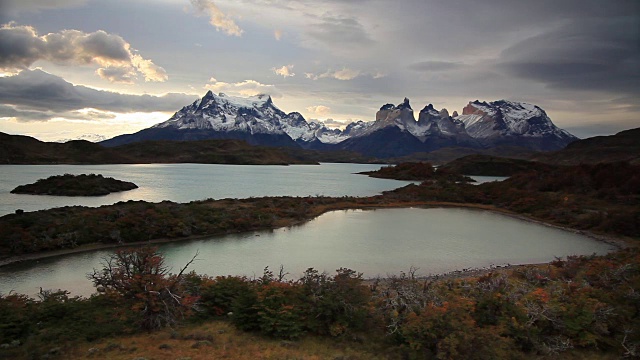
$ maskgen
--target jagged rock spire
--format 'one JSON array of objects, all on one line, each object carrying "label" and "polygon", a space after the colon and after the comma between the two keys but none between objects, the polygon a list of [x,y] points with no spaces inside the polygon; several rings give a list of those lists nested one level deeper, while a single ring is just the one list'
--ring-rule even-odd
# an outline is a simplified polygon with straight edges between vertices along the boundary
[{"label": "jagged rock spire", "polygon": [[409,99],[406,97],[405,97],[402,103],[397,106],[398,109],[410,109],[412,110]]}]

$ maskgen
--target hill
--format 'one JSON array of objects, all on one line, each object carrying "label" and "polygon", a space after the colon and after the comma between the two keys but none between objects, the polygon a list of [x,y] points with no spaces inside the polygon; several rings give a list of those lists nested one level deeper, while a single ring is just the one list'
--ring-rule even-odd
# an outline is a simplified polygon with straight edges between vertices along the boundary
[{"label": "hill", "polygon": [[241,140],[164,141],[146,141],[109,148],[83,140],[76,140],[65,143],[42,142],[32,137],[0,133],[0,163],[5,164],[120,164],[143,163],[198,163],[221,164],[248,164],[271,165],[304,164],[316,163],[299,157],[294,157],[279,149],[256,146],[252,146]]},{"label": "hill", "polygon": [[498,146],[493,148],[483,149],[479,149],[460,147],[447,147],[429,152],[418,152],[406,156],[388,159],[387,160],[392,163],[411,162],[429,162],[435,164],[444,164],[463,157],[476,154],[507,158],[522,159],[528,159],[539,153],[523,147],[511,146]]},{"label": "hill", "polygon": [[533,160],[547,163],[563,165],[575,165],[583,163],[591,164],[624,161],[634,164],[640,164],[640,128],[636,128],[617,133],[617,134],[609,136],[599,136],[576,141],[570,144],[565,148],[558,151],[538,154],[532,157]]},{"label": "hill", "polygon": [[476,154],[463,157],[450,162],[438,168],[452,172],[469,175],[490,176],[510,176],[519,172],[531,170],[549,170],[552,166],[538,162],[521,159],[515,159]]},{"label": "hill", "polygon": [[176,141],[164,140],[162,141],[148,141],[128,144],[112,148],[120,153],[127,154],[138,163],[190,163],[223,164],[268,165],[307,164],[314,163],[303,159],[296,159],[280,149],[260,146],[252,146],[241,140],[212,140],[190,141]]},{"label": "hill", "polygon": [[128,156],[124,156],[119,152],[113,149],[107,149],[97,144],[82,140],[77,140],[61,143],[44,142],[28,136],[12,135],[0,132],[0,164],[86,164],[109,163],[129,163],[131,162]]}]

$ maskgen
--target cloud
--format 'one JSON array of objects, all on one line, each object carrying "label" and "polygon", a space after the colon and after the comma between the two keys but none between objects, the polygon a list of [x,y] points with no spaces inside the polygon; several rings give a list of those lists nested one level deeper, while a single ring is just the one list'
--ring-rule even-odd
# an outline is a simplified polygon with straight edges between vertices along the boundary
[{"label": "cloud", "polygon": [[283,65],[282,67],[278,68],[272,68],[273,72],[286,78],[287,77],[292,77],[296,75],[292,71],[294,65]]},{"label": "cloud", "polygon": [[459,69],[465,66],[464,64],[458,62],[436,61],[423,61],[421,62],[415,63],[408,66],[409,69],[421,72],[441,72]]},{"label": "cloud", "polygon": [[274,85],[263,84],[254,80],[245,80],[241,82],[230,83],[219,81],[212,77],[207,85],[205,85],[205,89],[209,89],[216,93],[220,93],[221,92],[229,95],[242,96],[253,96],[261,94],[267,94],[274,98],[282,97],[282,94],[278,91]]},{"label": "cloud", "polygon": [[132,72],[130,68],[124,67],[108,67],[106,68],[100,68],[96,70],[96,74],[100,77],[111,82],[118,83],[133,84],[136,76],[134,72]]},{"label": "cloud", "polygon": [[134,54],[131,58],[132,63],[137,70],[142,73],[145,77],[145,81],[151,81],[160,82],[167,81],[168,77],[164,69],[156,65],[150,60],[142,58],[139,54]]},{"label": "cloud", "polygon": [[323,123],[328,126],[338,126],[338,127],[346,125],[344,121],[338,121],[331,118],[329,118],[325,120],[324,119]]},{"label": "cloud", "polygon": [[10,105],[6,105],[0,104],[0,118],[11,118],[15,119],[20,122],[37,121],[47,121],[58,116],[56,113],[49,111],[42,111],[28,110],[20,109]]},{"label": "cloud", "polygon": [[210,0],[191,0],[192,6],[197,10],[204,13],[211,18],[209,23],[215,27],[217,31],[221,31],[228,35],[237,36],[242,36],[243,31],[234,21],[234,20],[225,14]]},{"label": "cloud", "polygon": [[347,80],[351,80],[361,75],[361,71],[347,68],[343,68],[343,69],[335,71],[329,70],[324,73],[317,75],[313,73],[305,73],[305,77],[308,79],[316,80],[324,78],[332,78],[345,81]]},{"label": "cloud", "polygon": [[320,17],[320,22],[310,24],[306,32],[308,37],[325,45],[334,45],[341,47],[348,45],[351,47],[365,47],[375,42],[367,32],[364,27],[356,17],[341,16],[329,14],[325,14]]},{"label": "cloud", "polygon": [[75,113],[84,109],[94,109],[99,112],[112,112],[119,113],[138,112],[175,111],[194,100],[195,96],[174,93],[161,96],[145,95],[131,95],[93,89],[80,85],[74,85],[57,76],[38,70],[24,70],[13,76],[0,77],[0,117],[15,117],[22,121],[44,121],[59,117],[72,118],[87,117],[87,112]]},{"label": "cloud", "polygon": [[637,43],[640,36],[640,17],[624,17],[624,18],[575,20],[560,27],[527,39],[506,49],[501,53],[499,68],[510,75],[544,83],[550,87],[558,89],[612,91],[625,94],[640,94],[640,48]]},{"label": "cloud", "polygon": [[146,81],[166,81],[168,77],[164,69],[154,64],[151,60],[145,59],[140,55],[121,37],[101,30],[91,33],[86,33],[76,30],[64,30],[58,33],[51,33],[40,36],[32,26],[19,26],[11,23],[0,26],[0,70],[11,72],[30,68],[37,60],[44,60],[60,65],[89,65],[100,66],[96,73],[108,81],[131,83],[140,73]]},{"label": "cloud", "polygon": [[335,71],[331,76],[339,80],[351,80],[355,78],[360,75],[360,71],[358,70],[354,70],[346,68],[344,68],[341,70]]},{"label": "cloud", "polygon": [[274,35],[275,39],[279,41],[279,39],[280,41],[283,35],[283,31],[279,29],[275,29],[277,30],[274,30]]},{"label": "cloud", "polygon": [[329,115],[327,114],[331,113],[331,108],[323,105],[317,105],[315,106],[310,106],[306,108],[307,111],[315,115],[324,116]]}]

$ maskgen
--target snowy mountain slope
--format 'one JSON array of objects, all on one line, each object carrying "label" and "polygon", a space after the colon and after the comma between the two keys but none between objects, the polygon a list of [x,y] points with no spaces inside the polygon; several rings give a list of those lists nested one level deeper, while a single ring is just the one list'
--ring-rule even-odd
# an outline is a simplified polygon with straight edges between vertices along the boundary
[{"label": "snowy mountain slope", "polygon": [[209,91],[204,97],[178,111],[167,121],[157,124],[152,128],[203,129],[226,132],[233,131],[247,132],[251,134],[285,134],[280,122],[287,115],[273,105],[271,98],[265,94],[247,98],[233,97],[222,94],[216,95]]},{"label": "snowy mountain slope", "polygon": [[221,93],[216,95],[209,91],[204,97],[185,107],[172,116],[169,120],[154,126],[154,128],[162,128],[171,127],[179,129],[208,129],[221,132],[230,132],[235,131],[256,134],[287,135],[293,140],[302,145],[315,141],[327,144],[335,144],[348,138],[338,129],[329,129],[323,124],[316,122],[307,122],[301,114],[297,112],[286,114],[274,105],[272,99],[266,95],[259,95],[247,98],[232,97]]},{"label": "snowy mountain slope", "polygon": [[462,115],[456,116],[455,120],[462,122],[468,134],[486,145],[506,144],[510,143],[531,148],[535,150],[556,150],[564,147],[569,143],[576,140],[576,137],[555,126],[544,110],[537,106],[527,103],[502,100],[487,103],[476,100],[464,107]]},{"label": "snowy mountain slope", "polygon": [[230,96],[221,93],[217,95],[209,91],[205,96],[182,108],[167,120],[135,134],[124,135],[102,142],[106,146],[115,146],[137,141],[158,139],[171,140],[193,140],[229,138],[245,140],[251,144],[273,146],[302,146],[315,142],[326,143],[330,144],[342,141],[341,131],[336,132],[319,123],[308,123],[300,113],[294,112],[287,114],[275,106],[270,96],[266,95],[261,95],[245,98]]}]

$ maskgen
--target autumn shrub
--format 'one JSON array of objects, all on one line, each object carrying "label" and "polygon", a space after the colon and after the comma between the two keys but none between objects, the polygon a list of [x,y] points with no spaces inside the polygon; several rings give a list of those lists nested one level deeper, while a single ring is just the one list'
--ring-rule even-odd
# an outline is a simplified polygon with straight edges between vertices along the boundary
[{"label": "autumn shrub", "polygon": [[59,290],[55,291],[43,290],[40,294],[40,301],[35,303],[32,309],[32,321],[39,325],[40,329],[38,336],[40,340],[45,342],[85,340],[90,341],[119,334],[131,332],[134,328],[134,321],[128,309],[122,309],[111,299],[98,296],[93,296],[87,299],[75,296],[70,297],[68,292]]},{"label": "autumn shrub", "polygon": [[125,315],[116,303],[105,297],[93,296],[89,298],[70,297],[68,292],[60,290],[41,290],[37,300],[29,298],[23,295],[11,294],[0,297],[0,344],[4,344],[0,349],[0,358],[13,359],[47,358],[52,355],[48,352],[53,348],[68,347],[75,343],[131,333],[135,328],[129,316]]},{"label": "autumn shrub", "polygon": [[262,286],[257,293],[257,302],[254,307],[257,311],[259,331],[264,334],[276,337],[293,339],[298,338],[305,333],[305,329],[304,325],[305,321],[304,304],[300,287],[293,283],[287,282],[271,282]]},{"label": "autumn shrub", "polygon": [[206,315],[216,316],[230,313],[232,322],[241,330],[256,331],[269,336],[291,339],[299,337],[306,333],[313,333],[323,335],[339,336],[354,330],[362,329],[370,307],[370,295],[366,287],[362,286],[362,275],[348,269],[339,269],[334,277],[309,268],[300,280],[284,280],[285,273],[281,270],[277,276],[266,267],[263,276],[252,280],[242,277],[219,277],[205,280],[200,295],[200,307]]},{"label": "autumn shrub", "polygon": [[166,326],[172,326],[189,314],[198,299],[185,291],[183,273],[195,258],[185,265],[178,274],[170,274],[167,267],[164,263],[164,258],[154,247],[142,247],[144,248],[118,250],[104,261],[103,268],[99,270],[94,269],[93,273],[88,274],[88,278],[108,296],[119,301],[137,314],[136,320],[140,327],[147,330],[151,330]]},{"label": "autumn shrub", "polygon": [[246,331],[260,331],[259,312],[257,305],[258,301],[258,289],[259,285],[254,282],[249,283],[247,283],[246,291],[242,291],[236,295],[234,300],[231,304],[232,314],[231,321],[238,329]]},{"label": "autumn shrub", "polygon": [[640,250],[629,249],[602,256],[570,256],[566,259],[558,259],[545,266],[529,266],[516,269],[511,272],[491,272],[475,278],[451,279],[416,279],[412,272],[393,277],[375,286],[372,300],[381,321],[389,336],[411,358],[516,358],[520,356],[560,356],[571,351],[586,351],[606,352],[625,357],[638,356],[640,347]]},{"label": "autumn shrub", "polygon": [[200,295],[199,307],[203,310],[205,316],[226,316],[229,312],[233,312],[234,305],[239,298],[250,296],[254,290],[251,283],[246,277],[232,276],[219,276],[214,279],[206,278],[207,280],[203,286]]},{"label": "autumn shrub", "polygon": [[306,326],[310,331],[318,334],[336,336],[343,335],[349,331],[362,329],[369,311],[370,294],[367,288],[362,285],[362,274],[349,269],[343,268],[338,269],[336,275],[332,277],[325,273],[319,273],[316,269],[311,268],[306,270],[303,276],[299,281],[303,293],[306,315],[307,313]]},{"label": "autumn shrub", "polygon": [[472,316],[475,310],[475,304],[473,300],[462,297],[457,297],[438,305],[431,303],[426,306],[417,313],[410,313],[400,331],[403,341],[413,353],[422,358],[453,359],[499,359],[518,358],[512,339],[502,336],[499,328],[492,326],[479,327]]},{"label": "autumn shrub", "polygon": [[33,300],[25,295],[12,293],[7,295],[0,295],[0,317],[3,321],[0,321],[0,343],[10,343],[13,341],[23,339],[30,331],[34,325],[29,317],[30,311],[33,305]]}]

